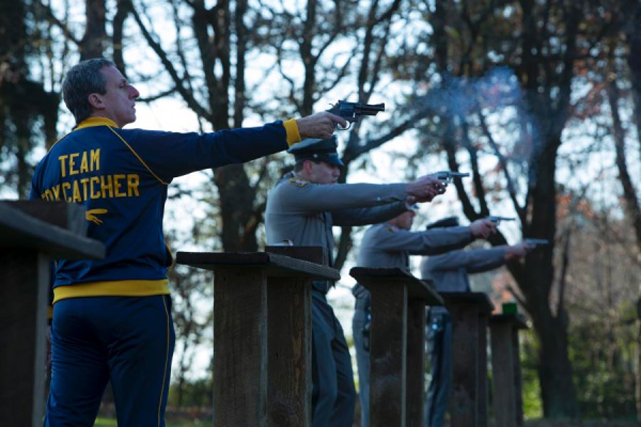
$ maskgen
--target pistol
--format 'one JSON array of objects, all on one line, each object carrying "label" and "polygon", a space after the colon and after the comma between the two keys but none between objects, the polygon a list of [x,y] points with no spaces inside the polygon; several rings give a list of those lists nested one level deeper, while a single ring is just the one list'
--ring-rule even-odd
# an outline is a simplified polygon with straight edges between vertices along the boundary
[{"label": "pistol", "polygon": [[342,117],[350,123],[346,128],[338,128],[342,130],[346,130],[350,128],[352,123],[357,122],[362,115],[376,115],[378,112],[385,111],[385,103],[377,104],[368,104],[349,102],[339,100],[336,104],[332,105],[332,109],[326,110],[331,113]]},{"label": "pistol", "polygon": [[465,173],[449,171],[440,171],[433,174],[437,179],[438,179],[444,182],[445,183],[451,183],[455,178],[458,179],[465,177],[469,177],[470,175],[469,173]]},{"label": "pistol", "polygon": [[548,245],[549,243],[550,242],[546,239],[541,239],[529,238],[524,241],[529,245],[535,246],[544,245]]},{"label": "pistol", "polygon": [[501,221],[514,221],[517,219],[513,217],[493,216],[489,216],[485,219],[488,219],[496,225],[499,225]]}]

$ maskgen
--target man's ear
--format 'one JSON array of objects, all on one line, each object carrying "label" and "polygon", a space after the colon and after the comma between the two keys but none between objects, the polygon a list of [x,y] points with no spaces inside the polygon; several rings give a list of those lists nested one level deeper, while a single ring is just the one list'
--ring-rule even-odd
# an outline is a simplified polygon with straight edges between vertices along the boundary
[{"label": "man's ear", "polygon": [[104,105],[101,95],[97,93],[93,93],[88,96],[88,100],[91,106],[96,110],[100,110],[105,108]]},{"label": "man's ear", "polygon": [[303,167],[303,171],[308,175],[312,173],[313,165],[314,163],[310,160],[304,160]]}]

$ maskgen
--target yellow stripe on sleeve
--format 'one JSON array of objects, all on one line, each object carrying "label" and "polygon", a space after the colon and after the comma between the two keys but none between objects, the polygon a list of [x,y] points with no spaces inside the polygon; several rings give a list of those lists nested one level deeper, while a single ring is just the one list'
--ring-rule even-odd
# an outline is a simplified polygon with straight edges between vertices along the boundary
[{"label": "yellow stripe on sleeve", "polygon": [[283,124],[286,130],[287,136],[287,142],[289,146],[290,146],[301,141],[301,138],[297,124],[295,119],[291,119],[284,122]]}]

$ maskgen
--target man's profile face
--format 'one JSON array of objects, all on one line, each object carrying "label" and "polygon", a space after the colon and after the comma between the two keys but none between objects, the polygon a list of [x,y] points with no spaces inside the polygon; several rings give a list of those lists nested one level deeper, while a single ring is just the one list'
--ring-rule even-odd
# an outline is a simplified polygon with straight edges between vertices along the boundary
[{"label": "man's profile face", "polygon": [[339,166],[323,162],[318,162],[318,163],[310,161],[311,168],[310,171],[309,181],[313,183],[320,184],[335,184],[340,176],[341,171]]},{"label": "man's profile face", "polygon": [[139,95],[137,89],[128,83],[128,82],[118,69],[112,66],[105,66],[101,70],[106,82],[106,93],[103,95],[98,95],[100,98],[99,108],[96,108],[96,113],[101,116],[112,119],[120,128],[127,124],[132,123],[136,120],[135,100]]}]

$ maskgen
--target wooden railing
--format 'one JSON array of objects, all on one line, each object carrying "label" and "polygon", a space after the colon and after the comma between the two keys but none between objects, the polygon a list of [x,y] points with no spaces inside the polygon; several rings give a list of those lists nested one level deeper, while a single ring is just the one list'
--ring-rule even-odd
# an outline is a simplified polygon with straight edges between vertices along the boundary
[{"label": "wooden railing", "polygon": [[421,281],[400,269],[380,269],[355,267],[349,273],[371,292],[370,367],[370,411],[371,425],[384,427],[407,426],[423,426],[424,361],[425,331],[425,305],[443,305],[443,300],[429,283]]},{"label": "wooden railing", "polygon": [[[311,423],[311,280],[339,280],[339,272],[326,266],[327,255],[321,247],[274,247],[255,253],[177,253],[177,263],[214,271],[214,422],[216,426],[248,425],[261,427],[282,426],[309,427]],[[493,307],[484,293],[437,293],[431,285],[399,269],[352,268],[350,274],[371,292],[371,337],[370,410],[372,426],[423,426],[426,306],[445,305],[452,317],[453,361],[452,394],[450,401],[451,425],[455,427],[484,427],[488,425],[487,341],[486,328],[490,325],[493,369],[493,406],[497,427],[523,425],[520,364],[518,350],[518,330],[526,327],[521,318],[512,314],[489,317]],[[50,281],[50,262],[52,258],[104,258],[104,245],[85,237],[86,221],[81,206],[62,203],[28,202],[0,202],[0,359],[0,415],[0,420],[10,420],[13,426],[40,426],[44,412],[46,319]]]},{"label": "wooden railing", "polygon": [[[287,426],[308,427],[311,423],[311,279],[337,280],[341,277],[337,271],[321,264],[324,256],[321,248],[295,249],[275,247],[271,252],[243,253],[194,253],[178,252],[177,263],[214,271],[214,426]],[[287,251],[297,252],[300,259],[280,254]]]},{"label": "wooden railing", "polygon": [[85,237],[86,224],[83,207],[76,205],[35,201],[31,202],[6,202],[0,202],[0,293],[0,382],[0,420],[12,426],[41,426],[44,413],[46,332],[52,258],[79,259],[84,258],[99,259],[104,257],[105,251],[102,243]]},{"label": "wooden railing", "polygon": [[489,321],[491,338],[493,383],[493,403],[495,423],[495,427],[522,427],[524,424],[523,411],[521,365],[520,363],[518,331],[528,327],[522,317],[515,314],[503,314],[491,316]]}]

